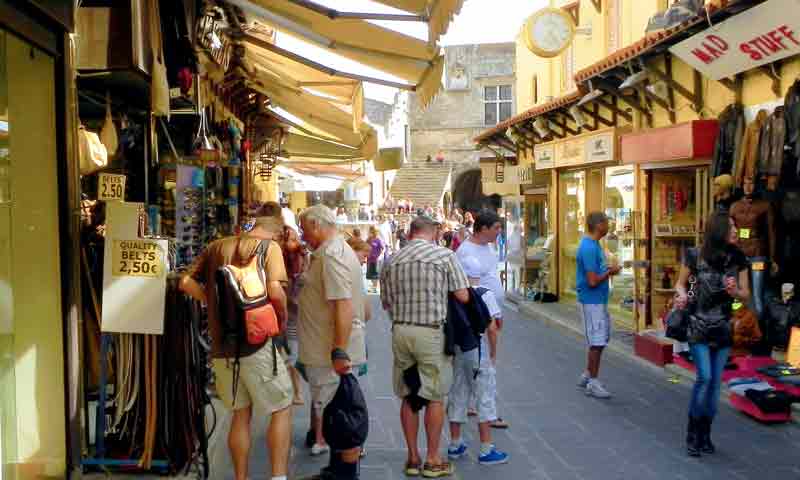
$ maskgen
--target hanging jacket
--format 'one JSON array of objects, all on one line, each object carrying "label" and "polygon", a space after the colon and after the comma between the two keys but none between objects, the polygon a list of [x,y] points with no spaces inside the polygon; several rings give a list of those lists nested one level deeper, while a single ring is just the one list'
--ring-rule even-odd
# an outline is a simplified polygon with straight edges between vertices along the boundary
[{"label": "hanging jacket", "polygon": [[761,109],[758,113],[754,121],[747,125],[740,150],[739,158],[735,164],[734,179],[734,184],[738,187],[742,187],[744,178],[750,177],[755,179],[759,154],[759,143],[761,130],[769,115],[766,110]]},{"label": "hanging jacket", "polygon": [[[800,79],[797,79],[788,91],[785,100],[784,106],[785,110],[786,130],[787,135],[786,142],[791,148],[792,155],[796,158],[800,158]],[[800,169],[800,163],[797,167]],[[798,174],[800,175],[800,170],[798,170]]]},{"label": "hanging jacket", "polygon": [[480,347],[480,340],[481,336],[491,322],[492,318],[482,296],[486,289],[480,287],[476,288],[469,288],[469,303],[463,304],[458,301],[452,293],[449,295],[447,320],[445,326],[445,354],[454,355],[456,351],[455,346],[459,347],[463,353]]},{"label": "hanging jacket", "polygon": [[784,149],[786,134],[786,125],[783,107],[777,107],[770,117],[768,121],[771,125],[769,139],[769,143],[768,156],[766,161],[767,189],[773,191],[777,190],[784,158]]},{"label": "hanging jacket", "polygon": [[739,157],[744,129],[744,121],[743,106],[736,104],[731,104],[719,115],[719,134],[715,146],[711,173],[712,178],[724,174],[728,174],[732,173],[734,161]]}]

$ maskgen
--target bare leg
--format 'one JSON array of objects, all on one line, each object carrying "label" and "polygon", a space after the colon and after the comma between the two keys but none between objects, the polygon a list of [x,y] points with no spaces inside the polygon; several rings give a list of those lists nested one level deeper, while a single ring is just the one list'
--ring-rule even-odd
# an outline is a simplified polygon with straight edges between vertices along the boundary
[{"label": "bare leg", "polygon": [[416,464],[420,463],[420,456],[418,448],[419,414],[414,412],[411,408],[407,400],[404,399],[401,408],[401,422],[408,449],[408,462],[412,464]]},{"label": "bare leg", "polygon": [[240,409],[234,411],[231,425],[228,437],[228,444],[235,473],[235,480],[246,480],[248,473],[248,463],[251,440],[250,437],[250,425],[252,414],[252,406]]},{"label": "bare leg", "polygon": [[427,441],[427,454],[426,463],[434,465],[439,465],[442,461],[439,451],[442,431],[444,422],[444,408],[442,402],[434,402],[430,401],[426,409],[425,416],[425,426]]},{"label": "bare leg", "polygon": [[589,374],[590,378],[597,378],[599,371],[601,358],[603,350],[603,347],[597,347],[593,346],[589,348],[587,362],[587,370]]},{"label": "bare leg", "polygon": [[487,444],[492,443],[491,428],[491,422],[480,422],[479,425],[479,430],[480,442],[483,444]]},{"label": "bare leg", "polygon": [[327,445],[323,435],[322,422],[323,424],[321,412],[317,412],[315,408],[312,408],[312,427],[315,433],[315,443],[321,446]]},{"label": "bare leg", "polygon": [[267,432],[267,443],[272,469],[272,476],[285,476],[288,472],[288,461],[291,438],[291,428],[292,410],[288,407],[280,411],[274,412],[271,416]]},{"label": "bare leg", "polygon": [[451,444],[455,444],[459,443],[461,439],[461,435],[462,425],[459,423],[454,422],[450,422],[450,434]]},{"label": "bare leg", "polygon": [[293,403],[295,405],[303,405],[304,403],[302,391],[302,385],[300,380],[300,376],[297,370],[293,367],[289,365],[288,370],[290,375],[293,387],[294,394]]}]

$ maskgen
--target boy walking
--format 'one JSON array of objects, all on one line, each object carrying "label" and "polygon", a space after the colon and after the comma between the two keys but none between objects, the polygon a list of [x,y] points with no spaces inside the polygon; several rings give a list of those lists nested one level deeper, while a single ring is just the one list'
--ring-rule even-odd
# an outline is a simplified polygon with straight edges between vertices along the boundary
[{"label": "boy walking", "polygon": [[[496,338],[497,320],[501,315],[501,311],[491,290],[480,288],[481,298],[486,305],[492,318],[487,330],[480,338],[480,347],[463,353],[457,345],[454,361],[454,382],[450,392],[447,411],[450,424],[451,442],[448,448],[448,457],[453,461],[466,455],[467,447],[461,438],[462,427],[467,421],[470,400],[474,395],[477,399],[477,410],[479,423],[480,449],[478,460],[481,465],[493,465],[506,463],[509,457],[507,453],[497,450],[492,442],[491,423],[497,420],[495,359],[496,355]],[[468,257],[462,260],[462,266],[472,286],[477,288],[481,275],[481,264],[476,258]]]},{"label": "boy walking", "polygon": [[577,387],[585,389],[586,395],[604,399],[610,398],[611,395],[597,378],[603,350],[610,340],[611,324],[607,306],[609,294],[609,278],[620,272],[620,267],[616,265],[610,267],[606,265],[605,254],[599,242],[608,232],[608,218],[602,212],[591,212],[587,218],[587,234],[581,241],[577,252],[576,265],[576,287],[578,299],[578,310],[584,323],[588,347],[587,368],[580,378]]}]

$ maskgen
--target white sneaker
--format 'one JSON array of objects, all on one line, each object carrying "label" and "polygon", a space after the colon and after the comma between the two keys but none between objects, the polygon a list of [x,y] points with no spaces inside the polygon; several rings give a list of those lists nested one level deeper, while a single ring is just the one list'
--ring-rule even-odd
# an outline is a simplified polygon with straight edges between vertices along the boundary
[{"label": "white sneaker", "polygon": [[329,453],[330,449],[331,448],[327,445],[322,445],[315,443],[310,450],[311,456],[320,456]]},{"label": "white sneaker", "polygon": [[585,389],[587,386],[590,380],[588,373],[584,372],[583,372],[580,377],[578,382],[577,385],[578,388]]},{"label": "white sneaker", "polygon": [[587,396],[590,396],[601,399],[607,399],[611,397],[611,395],[598,380],[592,378],[587,384],[585,392]]}]

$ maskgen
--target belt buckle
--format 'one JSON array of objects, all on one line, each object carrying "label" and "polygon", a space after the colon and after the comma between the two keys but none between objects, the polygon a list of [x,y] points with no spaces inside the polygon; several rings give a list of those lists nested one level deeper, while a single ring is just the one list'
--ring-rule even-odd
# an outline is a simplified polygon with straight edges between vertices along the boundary
[{"label": "belt buckle", "polygon": [[753,271],[761,271],[765,270],[765,262],[761,261],[757,262],[753,262],[751,266]]},{"label": "belt buckle", "polygon": [[739,238],[742,239],[750,239],[751,237],[751,229],[747,228],[740,228],[738,232],[739,234]]}]

